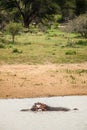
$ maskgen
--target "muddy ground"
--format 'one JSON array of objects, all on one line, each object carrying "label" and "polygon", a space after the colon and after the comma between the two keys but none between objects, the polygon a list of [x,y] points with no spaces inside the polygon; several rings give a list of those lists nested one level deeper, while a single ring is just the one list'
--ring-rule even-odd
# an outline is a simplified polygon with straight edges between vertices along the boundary
[{"label": "muddy ground", "polygon": [[62,64],[56,65],[56,64],[38,65],[0,65],[0,98],[20,98],[35,97],[54,96],[62,95],[60,96],[69,95],[87,95],[87,63],[78,64]]}]

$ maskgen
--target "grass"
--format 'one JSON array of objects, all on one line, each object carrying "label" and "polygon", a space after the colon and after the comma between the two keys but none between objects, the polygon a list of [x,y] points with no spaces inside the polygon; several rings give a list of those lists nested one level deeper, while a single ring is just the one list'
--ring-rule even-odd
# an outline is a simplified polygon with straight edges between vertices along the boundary
[{"label": "grass", "polygon": [[0,43],[0,48],[4,48],[6,46],[4,44]]},{"label": "grass", "polygon": [[82,74],[87,73],[87,69],[81,69],[71,70],[67,69],[66,72],[68,74]]},{"label": "grass", "polygon": [[[0,64],[5,63],[11,64],[16,63],[36,64],[54,63],[69,63],[86,62],[87,60],[87,49],[86,42],[87,40],[76,36],[75,34],[69,34],[62,32],[58,31],[60,30],[55,30],[51,29],[53,30],[48,30],[46,34],[42,33],[39,35],[39,33],[35,34],[28,33],[24,33],[19,36],[16,36],[15,43],[11,43],[11,36],[9,35],[4,34],[4,43],[3,43],[1,39],[0,44],[1,46],[0,51]],[[67,46],[69,39],[72,39],[74,42],[74,47],[72,46]],[[85,44],[77,44],[80,41]],[[4,48],[2,45],[4,44]]]},{"label": "grass", "polygon": [[65,52],[66,55],[76,55],[76,51],[71,50],[67,50],[69,51]]},{"label": "grass", "polygon": [[22,53],[22,51],[17,49],[18,48],[14,48],[12,52],[13,53]]}]

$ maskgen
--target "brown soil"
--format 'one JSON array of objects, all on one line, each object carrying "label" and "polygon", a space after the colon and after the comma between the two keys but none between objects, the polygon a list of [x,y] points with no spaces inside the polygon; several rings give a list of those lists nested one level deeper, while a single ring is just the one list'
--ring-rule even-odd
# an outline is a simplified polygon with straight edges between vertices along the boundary
[{"label": "brown soil", "polygon": [[18,98],[35,97],[54,96],[62,95],[60,96],[69,95],[87,95],[87,63],[83,63],[85,64],[64,64],[56,65],[52,64],[44,65],[1,65],[0,68],[0,98]]}]

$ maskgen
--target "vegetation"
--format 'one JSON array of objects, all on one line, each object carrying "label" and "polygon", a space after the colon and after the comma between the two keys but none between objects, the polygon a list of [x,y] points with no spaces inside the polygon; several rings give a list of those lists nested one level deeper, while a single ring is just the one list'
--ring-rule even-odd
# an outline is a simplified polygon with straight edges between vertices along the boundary
[{"label": "vegetation", "polygon": [[0,48],[4,48],[6,46],[4,44],[0,43]]},{"label": "vegetation", "polygon": [[21,25],[19,24],[10,22],[7,26],[6,29],[12,36],[12,41],[14,44],[15,37],[22,29]]},{"label": "vegetation", "polygon": [[[35,23],[37,25],[38,23],[42,23],[46,24],[47,23],[51,24],[51,21],[56,17],[54,16],[57,15],[61,15],[61,19],[57,19],[60,20],[67,21],[74,18],[74,17],[87,12],[87,0],[55,0],[32,0],[10,0],[12,1],[6,0],[0,0],[0,21],[2,28],[5,24],[6,23],[10,22],[8,21],[20,22],[26,27],[30,27],[28,26],[32,23]],[[51,20],[50,22],[50,18]]]},{"label": "vegetation", "polygon": [[[0,0],[0,63],[27,63],[31,64],[40,63],[66,63],[71,62],[69,63],[83,62],[87,61],[87,30],[87,0],[49,0],[10,0]],[[62,28],[63,32],[59,30]],[[63,31],[67,30],[67,33]],[[11,44],[14,43],[16,44]]]},{"label": "vegetation", "polygon": [[69,22],[67,26],[66,25],[66,30],[69,31],[73,32],[78,33],[83,37],[87,38],[87,14],[82,14],[84,15],[81,15],[78,17]]},{"label": "vegetation", "polygon": [[[50,0],[51,1],[45,0],[33,0],[35,1],[29,0],[10,0],[12,1],[7,0],[5,1],[1,0],[0,5],[1,3],[1,7],[9,12],[9,9],[12,13],[15,9],[16,16],[18,12],[19,16],[17,17],[22,20],[20,21],[23,22],[23,23],[25,27],[29,27],[30,23],[33,22],[37,22],[39,21],[37,20],[42,21],[43,18],[47,18],[46,19],[49,17],[50,19],[50,15],[57,13],[57,8],[58,8],[56,3],[54,2],[56,1]],[[15,19],[16,17],[14,13]],[[20,17],[21,15],[21,18]]]},{"label": "vegetation", "polygon": [[70,50],[65,53],[67,55],[76,55],[76,51]]},{"label": "vegetation", "polygon": [[14,48],[12,52],[15,53],[22,53],[22,51],[17,49],[18,48]]},{"label": "vegetation", "polygon": [[[57,30],[56,29],[52,29],[49,31],[48,29],[47,33],[38,33],[40,32],[34,33],[21,33],[21,35],[16,36],[15,40],[15,44],[12,44],[10,41],[10,39],[11,35],[5,34],[4,41],[5,41],[4,43],[0,42],[5,46],[4,48],[0,48],[0,64],[5,63],[11,63],[9,64],[15,63],[19,63],[36,64],[54,63],[69,63],[86,62],[87,60],[87,45],[87,40],[77,36],[80,36],[78,35],[65,33]],[[68,39],[73,39],[74,43],[74,46],[67,46],[68,42]],[[79,44],[80,42],[84,43],[85,44]]]}]

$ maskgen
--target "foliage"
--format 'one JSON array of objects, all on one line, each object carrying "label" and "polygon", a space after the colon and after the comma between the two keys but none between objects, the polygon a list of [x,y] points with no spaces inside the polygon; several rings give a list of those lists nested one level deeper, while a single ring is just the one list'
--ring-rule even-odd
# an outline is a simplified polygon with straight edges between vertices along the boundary
[{"label": "foliage", "polygon": [[5,45],[1,43],[0,44],[0,48],[5,48]]},{"label": "foliage", "polygon": [[75,0],[69,1],[70,0],[65,0],[63,5],[62,6],[62,10],[63,20],[68,21],[70,19],[74,18],[75,17],[76,3],[75,4],[76,1]]},{"label": "foliage", "polygon": [[78,45],[82,45],[80,46],[84,45],[82,46],[87,46],[87,39],[86,41],[79,40],[79,41],[75,43]]},{"label": "foliage", "polygon": [[65,30],[69,32],[69,31],[72,32],[78,33],[82,36],[86,38],[87,38],[87,14],[83,14],[85,15],[79,15],[81,16],[77,17],[68,23],[68,24],[65,29]]},{"label": "foliage", "polygon": [[14,48],[12,52],[13,53],[22,53],[22,51],[16,48]]},{"label": "foliage", "polygon": [[[52,29],[47,31],[50,32],[48,33],[42,33],[42,35],[38,35],[38,32],[37,34],[33,33],[23,33],[19,36],[20,35],[16,36],[16,44],[6,44],[10,42],[7,42],[10,41],[11,35],[5,34],[4,33],[5,42],[5,48],[0,49],[0,64],[4,63],[13,64],[11,63],[28,64],[38,64],[55,63],[76,63],[87,62],[87,46],[83,45],[75,44],[75,47],[67,47],[66,45],[69,41],[69,39],[73,39],[74,42],[77,43],[80,41],[82,41],[86,43],[87,40],[86,40],[81,37],[77,37],[77,35],[73,34],[69,34],[62,32],[57,29]],[[14,49],[18,49],[18,52],[16,53],[13,52]],[[74,50],[74,54],[65,54],[66,52],[71,53],[73,52]],[[18,53],[21,51],[22,51],[22,53]],[[50,37],[48,36],[49,34],[50,33]],[[65,47],[60,47],[63,46]],[[55,36],[56,34],[56,38]],[[76,55],[75,53],[76,51]]]},{"label": "foliage", "polygon": [[15,37],[19,32],[19,30],[20,32],[22,28],[20,24],[11,22],[7,25],[6,29],[12,36],[12,41],[14,44]]},{"label": "foliage", "polygon": [[70,50],[69,50],[64,54],[69,55],[76,55],[76,51]]},{"label": "foliage", "polygon": [[1,11],[0,9],[0,29],[2,30],[6,24],[9,20],[9,15],[5,10]]},{"label": "foliage", "polygon": [[47,18],[47,19],[50,18],[51,15],[57,13],[58,9],[58,5],[54,3],[56,2],[53,0],[48,1],[50,0],[32,0],[34,1],[30,0],[19,0],[21,1],[17,0],[10,0],[12,1],[7,0],[5,1],[1,0],[0,4],[3,9],[5,9],[9,11],[13,11],[14,9],[18,9],[17,10],[22,18],[24,26],[26,27],[30,27],[29,26],[31,22],[35,22],[37,23],[38,21],[42,21],[42,19]]},{"label": "foliage", "polygon": [[74,17],[87,12],[87,0],[57,0],[57,3],[60,5],[62,17],[64,21],[65,20],[66,21],[71,19],[74,18]]},{"label": "foliage", "polygon": [[74,47],[75,45],[75,41],[72,39],[68,39],[67,45],[65,46],[70,47]]},{"label": "foliage", "polygon": [[76,15],[79,15],[87,12],[87,0],[76,0]]},{"label": "foliage", "polygon": [[[48,25],[52,24],[52,21],[62,22],[62,19],[65,22],[69,20],[74,18],[74,17],[87,12],[87,0],[49,0],[51,1],[47,0],[0,0],[0,27],[3,27],[5,24],[6,23],[10,22],[8,21],[21,22],[27,29],[31,23],[35,23],[36,25],[40,23],[45,24],[43,25]],[[59,15],[59,19],[58,17]]]}]

